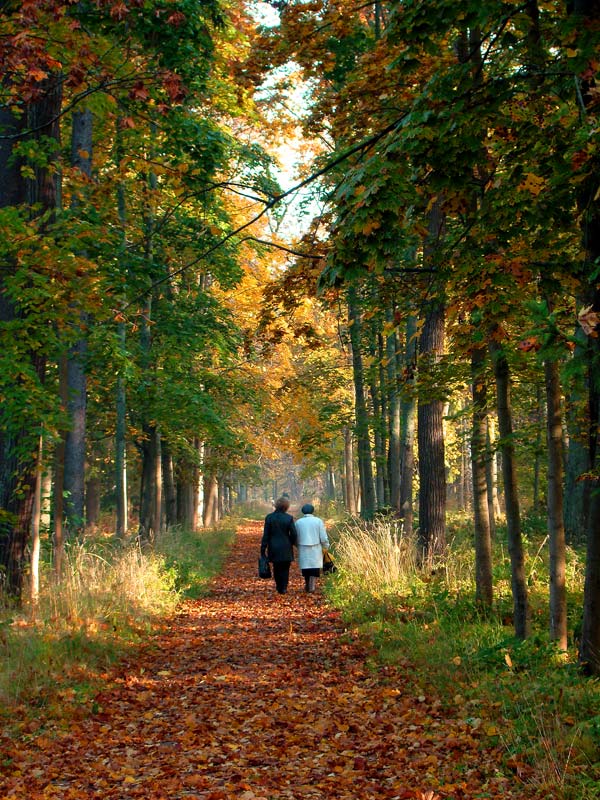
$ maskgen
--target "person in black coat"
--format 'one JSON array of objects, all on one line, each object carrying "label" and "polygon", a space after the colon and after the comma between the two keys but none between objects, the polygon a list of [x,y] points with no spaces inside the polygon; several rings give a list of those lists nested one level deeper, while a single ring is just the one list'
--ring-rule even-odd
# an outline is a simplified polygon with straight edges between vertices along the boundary
[{"label": "person in black coat", "polygon": [[275,502],[275,510],[266,516],[261,544],[261,555],[267,555],[268,559],[273,565],[273,573],[276,587],[278,594],[286,594],[288,585],[290,565],[294,559],[293,552],[293,547],[296,543],[297,539],[296,531],[293,517],[287,513],[289,506],[289,499],[282,497]]}]

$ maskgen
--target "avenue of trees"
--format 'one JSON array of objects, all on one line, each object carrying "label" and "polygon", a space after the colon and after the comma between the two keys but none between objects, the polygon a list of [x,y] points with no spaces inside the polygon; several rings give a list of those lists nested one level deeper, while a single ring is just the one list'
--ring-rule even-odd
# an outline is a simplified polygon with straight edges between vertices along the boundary
[{"label": "avenue of trees", "polygon": [[[423,566],[445,553],[447,506],[472,509],[478,604],[494,604],[492,545],[496,520],[505,514],[511,563],[515,635],[528,637],[530,622],[521,519],[526,508],[547,514],[550,560],[550,635],[560,649],[567,647],[565,557],[567,542],[588,544],[580,659],[588,671],[600,674],[600,484],[598,447],[600,404],[600,194],[598,146],[600,3],[592,1],[441,0],[354,4],[346,0],[277,2],[269,25],[259,25],[240,2],[101,0],[93,4],[34,0],[5,4],[0,31],[0,216],[2,264],[0,275],[0,564],[5,592],[19,597],[39,534],[43,497],[50,495],[54,566],[59,574],[64,542],[98,520],[101,507],[114,509],[117,537],[126,536],[134,489],[135,531],[150,542],[163,526],[212,524],[282,452],[292,453],[308,474],[323,475],[324,493],[367,520],[382,512],[402,521],[404,535],[414,536]],[[307,138],[299,179],[321,209],[298,242],[282,242],[277,229],[288,193],[278,187],[270,151],[283,139],[301,134]],[[300,120],[290,105],[299,86],[304,88]]]}]

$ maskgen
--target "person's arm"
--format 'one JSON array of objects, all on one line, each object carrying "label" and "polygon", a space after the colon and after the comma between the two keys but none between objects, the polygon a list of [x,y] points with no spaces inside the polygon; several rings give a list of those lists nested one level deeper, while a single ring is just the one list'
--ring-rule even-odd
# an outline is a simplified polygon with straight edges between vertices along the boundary
[{"label": "person's arm", "polygon": [[262,556],[266,555],[270,537],[270,521],[268,515],[265,519],[262,539],[261,540],[261,547],[260,552]]},{"label": "person's arm", "polygon": [[298,537],[297,534],[297,530],[294,521],[292,517],[289,534],[290,541],[293,546],[297,546]]},{"label": "person's arm", "polygon": [[320,540],[322,547],[328,550],[330,546],[329,540],[323,520],[319,519],[320,524],[319,528]]}]

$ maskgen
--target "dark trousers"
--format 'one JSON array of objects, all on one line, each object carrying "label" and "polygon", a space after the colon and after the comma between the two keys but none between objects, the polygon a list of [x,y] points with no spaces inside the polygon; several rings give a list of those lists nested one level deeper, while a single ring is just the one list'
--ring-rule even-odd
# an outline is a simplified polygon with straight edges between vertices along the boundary
[{"label": "dark trousers", "polygon": [[278,593],[285,593],[287,590],[289,579],[289,574],[291,562],[289,561],[282,562],[273,562],[273,571],[276,588]]}]

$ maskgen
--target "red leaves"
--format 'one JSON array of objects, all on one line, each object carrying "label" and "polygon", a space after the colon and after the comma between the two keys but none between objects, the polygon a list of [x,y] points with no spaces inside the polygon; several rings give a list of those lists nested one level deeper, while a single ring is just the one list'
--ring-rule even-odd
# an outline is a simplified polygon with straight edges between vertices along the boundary
[{"label": "red leaves", "polygon": [[[255,558],[262,531],[258,522],[242,530],[222,577],[215,582],[211,596],[189,604],[119,670],[83,720],[63,720],[59,727],[48,721],[11,746],[9,739],[0,740],[0,759],[10,766],[2,787],[13,800],[37,800],[58,793],[67,800],[80,797],[137,800],[165,800],[169,797],[215,800],[315,799],[348,800],[369,796],[378,800],[473,800],[478,797],[535,800],[535,794],[500,776],[498,752],[482,748],[483,725],[475,726],[462,707],[452,714],[444,710],[440,702],[424,694],[415,697],[405,677],[410,664],[373,671],[365,667],[367,652],[361,642],[345,629],[338,613],[327,606],[321,594],[305,595],[299,571],[293,565],[289,595],[277,596],[273,584],[255,578]],[[516,763],[514,769],[524,774],[524,765]]]}]

